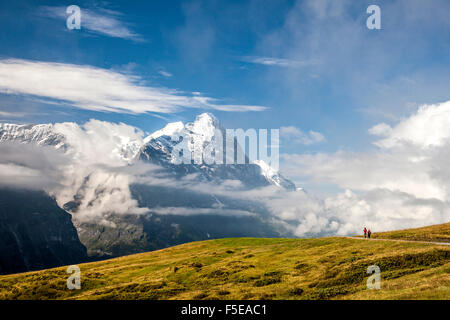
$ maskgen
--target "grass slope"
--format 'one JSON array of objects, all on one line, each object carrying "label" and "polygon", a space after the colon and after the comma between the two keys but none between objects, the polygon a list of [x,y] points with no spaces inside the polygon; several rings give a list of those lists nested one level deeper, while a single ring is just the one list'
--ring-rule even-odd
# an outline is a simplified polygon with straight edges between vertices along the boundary
[{"label": "grass slope", "polygon": [[386,232],[377,233],[372,236],[373,238],[394,239],[408,240],[419,241],[444,242],[450,243],[450,223],[446,223],[444,224],[436,225],[419,228],[402,230]]},{"label": "grass slope", "polygon": [[[316,239],[275,239],[235,238],[195,242],[157,251],[132,255],[100,262],[81,264],[81,290],[66,290],[67,276],[65,267],[13,275],[0,276],[0,299],[446,299],[450,299],[450,247],[442,245],[394,241],[366,241],[354,239],[332,237]],[[374,264],[381,268],[381,290],[366,289],[367,267]],[[430,227],[442,242],[440,225]],[[403,238],[412,239],[408,231],[400,231]],[[418,238],[422,240],[424,236],[421,232]]]}]

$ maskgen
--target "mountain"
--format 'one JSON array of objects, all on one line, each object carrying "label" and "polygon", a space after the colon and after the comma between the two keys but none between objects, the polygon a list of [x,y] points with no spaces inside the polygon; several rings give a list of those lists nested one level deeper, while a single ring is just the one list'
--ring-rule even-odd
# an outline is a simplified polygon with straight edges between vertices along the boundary
[{"label": "mountain", "polygon": [[[227,137],[225,129],[220,124],[217,118],[213,115],[209,113],[203,113],[196,117],[195,122],[184,124],[181,122],[170,123],[162,129],[155,132],[144,139],[144,144],[137,155],[140,160],[157,164],[170,169],[174,176],[178,178],[191,174],[198,174],[197,181],[222,182],[227,179],[240,181],[245,186],[249,188],[255,188],[271,185],[276,185],[289,190],[296,190],[295,184],[284,177],[268,165],[262,160],[257,160],[250,163],[246,156],[246,164],[207,164],[203,162],[195,165],[194,159],[191,164],[174,164],[174,160],[172,154],[175,146],[181,141],[186,141],[189,149],[193,154],[203,155],[206,149],[215,145],[217,137],[215,132],[220,131],[223,138]],[[245,146],[241,146],[236,144],[235,148],[232,150],[235,155],[239,148],[242,153]],[[224,144],[224,158],[228,155]]]},{"label": "mountain", "polygon": [[[250,188],[265,186],[272,184],[290,190],[296,190],[295,184],[273,169],[262,160],[257,160],[252,163],[224,165],[215,164],[211,165],[194,163],[177,165],[173,163],[172,154],[173,149],[180,139],[188,141],[190,151],[202,154],[206,147],[215,143],[215,130],[219,130],[226,136],[225,130],[215,116],[209,113],[204,113],[197,116],[194,122],[184,124],[180,122],[169,123],[164,128],[149,135],[141,142],[118,136],[117,143],[114,150],[118,157],[129,163],[138,160],[154,163],[170,169],[175,176],[179,177],[191,174],[198,174],[200,181],[211,181],[220,182],[225,179],[238,180]],[[34,143],[41,146],[52,146],[56,149],[69,150],[73,145],[65,133],[75,129],[79,126],[75,123],[51,124],[21,125],[6,123],[0,123],[0,142],[12,141],[24,143]],[[243,146],[236,146],[235,151]],[[60,129],[64,124],[65,130]]]},{"label": "mountain", "polygon": [[[291,235],[285,226],[275,221],[264,204],[257,201],[239,199],[233,196],[215,192],[210,186],[237,185],[240,190],[251,190],[272,185],[287,190],[296,190],[295,185],[260,159],[252,162],[245,156],[246,164],[212,164],[200,163],[174,164],[172,153],[181,140],[186,142],[190,151],[201,155],[216,142],[218,132],[226,136],[225,130],[211,113],[202,113],[191,123],[174,122],[140,140],[132,133],[119,130],[119,125],[103,123],[95,120],[82,127],[74,123],[31,125],[0,124],[0,143],[10,141],[36,144],[40,146],[51,146],[67,154],[75,161],[71,167],[86,166],[92,161],[93,166],[79,172],[87,176],[76,177],[81,183],[70,198],[61,203],[62,208],[72,213],[80,240],[87,248],[88,255],[92,258],[105,258],[158,249],[192,241],[228,237],[277,237]],[[146,179],[161,178],[175,182],[168,185],[154,185],[141,182],[137,179],[126,186],[132,199],[136,200],[139,208],[148,208],[147,212],[136,215],[131,212],[116,213],[105,210],[100,217],[77,219],[83,215],[82,209],[104,201],[100,198],[105,192],[105,186],[92,185],[91,175],[94,170],[112,170],[112,176],[117,168],[131,168],[138,163],[148,163],[157,166],[158,170],[152,172]],[[83,152],[94,153],[95,157],[87,158],[90,162],[83,160]],[[246,149],[235,141],[234,152]],[[91,135],[100,125],[102,130],[95,138]],[[87,204],[81,207],[83,199]],[[185,181],[184,185],[179,184],[181,180]]]},{"label": "mountain", "polygon": [[78,263],[87,261],[87,255],[86,248],[80,242],[75,228],[72,223],[70,214],[58,207],[55,201],[42,191],[19,190],[2,188],[0,194],[0,274],[22,272]]},{"label": "mountain", "polygon": [[5,123],[0,123],[0,142],[12,141],[28,143],[35,143],[41,146],[46,145],[53,146],[57,149],[65,146],[65,138],[62,134],[55,132],[53,124],[21,125]]},{"label": "mountain", "polygon": [[[340,299],[371,300],[388,299],[401,300],[450,299],[448,272],[450,267],[450,246],[417,242],[406,242],[399,239],[412,239],[417,230],[391,232],[398,240],[351,239],[343,237],[333,237],[309,239],[276,239],[244,238],[222,239],[190,243],[157,251],[138,254],[105,261],[79,265],[82,273],[80,290],[68,291],[66,287],[66,268],[52,269],[34,273],[0,277],[0,299],[80,299],[155,300],[159,299],[194,300],[208,299],[241,300],[283,299],[316,300]],[[378,265],[381,270],[381,290],[369,290],[366,281],[375,275],[367,273],[368,266]],[[450,234],[450,223],[426,228],[437,237],[433,240],[442,241],[442,235]],[[422,230],[418,230],[420,239]]]},{"label": "mountain", "polygon": [[164,186],[151,186],[143,184],[132,184],[130,187],[133,198],[137,200],[140,207],[149,207],[149,212],[137,215],[131,214],[111,215],[107,216],[108,225],[95,220],[91,221],[75,221],[81,242],[88,248],[88,255],[93,258],[99,258],[112,257],[164,248],[188,242],[228,237],[277,237],[290,235],[283,225],[274,222],[267,208],[262,204],[256,201],[243,200],[212,193],[195,191],[183,188]]}]

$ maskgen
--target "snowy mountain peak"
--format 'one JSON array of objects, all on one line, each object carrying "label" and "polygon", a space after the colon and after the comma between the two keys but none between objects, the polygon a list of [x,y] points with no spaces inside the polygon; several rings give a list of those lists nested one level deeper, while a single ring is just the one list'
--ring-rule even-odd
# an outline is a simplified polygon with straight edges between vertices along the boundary
[{"label": "snowy mountain peak", "polygon": [[217,130],[223,131],[217,118],[210,113],[202,113],[196,117],[195,121],[184,124],[181,121],[177,122],[169,123],[162,129],[156,131],[144,139],[144,150],[146,145],[151,145],[155,148],[165,149],[163,150],[166,154],[171,151],[173,146],[179,142],[181,137],[185,141],[186,141],[191,152],[197,151],[201,153],[203,148],[208,144],[212,143]]},{"label": "snowy mountain peak", "polygon": [[203,113],[199,115],[198,115],[193,123],[189,123],[188,125],[192,127],[192,128],[196,130],[207,129],[209,130],[213,128],[214,129],[220,129],[220,123],[219,121],[213,114],[209,113]]},{"label": "snowy mountain peak", "polygon": [[[81,126],[74,123],[65,123],[32,125],[0,124],[0,142],[7,141],[15,141],[23,143],[34,143],[42,146],[46,145],[67,151],[74,151],[73,157],[86,162],[86,155],[95,154],[88,161],[102,161],[111,165],[129,164],[138,159],[153,162],[174,172],[179,176],[190,174],[200,174],[204,180],[211,181],[240,180],[245,185],[256,187],[272,184],[291,190],[295,190],[295,185],[261,160],[246,164],[232,164],[228,165],[216,164],[207,164],[201,160],[206,151],[215,146],[218,137],[217,130],[225,133],[218,119],[210,113],[204,113],[197,116],[194,122],[184,124],[180,122],[170,123],[142,140],[139,134],[131,127],[92,120]],[[180,165],[175,163],[172,152],[182,140],[193,154],[192,163]],[[242,148],[238,144],[235,148]]]},{"label": "snowy mountain peak", "polygon": [[200,142],[200,146],[206,142],[211,142],[216,133],[216,130],[222,130],[218,119],[213,115],[209,113],[204,113],[197,116],[194,122],[191,123],[187,123],[185,127],[187,136],[188,134],[193,142]]},{"label": "snowy mountain peak", "polygon": [[[164,128],[153,133],[144,140],[144,145],[137,157],[142,160],[153,162],[164,167],[168,167],[179,175],[194,173],[198,174],[206,180],[211,181],[222,180],[238,180],[242,181],[244,185],[261,186],[270,184],[291,190],[295,190],[295,184],[282,176],[268,164],[261,160],[246,164],[236,164],[232,165],[212,164],[208,165],[202,161],[202,156],[207,148],[216,143],[217,135],[217,130],[222,132],[221,140],[225,135],[225,131],[216,117],[210,113],[202,113],[196,117],[195,121],[183,125],[182,121],[167,124]],[[192,155],[192,164],[176,165],[172,156],[172,152],[174,148],[180,141],[184,141]],[[237,146],[238,149],[243,146]]]},{"label": "snowy mountain peak", "polygon": [[156,131],[144,139],[144,143],[148,143],[151,140],[156,139],[163,136],[167,136],[172,137],[179,136],[181,132],[184,128],[184,124],[180,121],[177,122],[169,123],[162,129]]},{"label": "snowy mountain peak", "polygon": [[144,139],[145,144],[153,140],[163,137],[170,137],[172,141],[177,141],[180,136],[184,137],[193,135],[196,136],[200,136],[204,139],[201,140],[211,140],[214,135],[215,130],[221,128],[219,120],[211,113],[202,113],[196,117],[195,121],[184,125],[181,121],[169,123],[162,129],[156,131]]},{"label": "snowy mountain peak", "polygon": [[0,123],[0,142],[9,141],[15,141],[27,143],[35,143],[39,145],[52,145],[58,148],[64,146],[65,141],[65,137],[58,133],[54,132],[54,126],[51,124],[38,124],[34,125],[30,124],[25,125],[21,125],[6,123]]}]

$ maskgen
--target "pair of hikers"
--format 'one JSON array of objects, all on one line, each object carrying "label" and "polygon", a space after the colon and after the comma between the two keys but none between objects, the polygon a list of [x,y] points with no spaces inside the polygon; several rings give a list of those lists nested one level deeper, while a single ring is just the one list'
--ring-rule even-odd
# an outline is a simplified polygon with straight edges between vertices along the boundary
[{"label": "pair of hikers", "polygon": [[371,237],[371,233],[372,233],[370,229],[368,231],[365,226],[363,231],[364,233],[364,238],[368,237],[369,238]]}]

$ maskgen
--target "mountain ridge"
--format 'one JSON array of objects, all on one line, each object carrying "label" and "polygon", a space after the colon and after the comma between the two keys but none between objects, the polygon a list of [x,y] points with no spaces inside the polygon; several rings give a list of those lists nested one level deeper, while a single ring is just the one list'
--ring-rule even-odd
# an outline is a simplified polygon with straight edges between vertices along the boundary
[{"label": "mountain ridge", "polygon": [[[171,162],[172,150],[181,138],[192,142],[191,147],[204,148],[215,141],[215,130],[225,131],[216,117],[208,112],[196,117],[195,121],[186,123],[173,122],[145,137],[130,127],[93,120],[82,126],[72,123],[60,123],[44,125],[22,125],[0,124],[0,142],[11,141],[36,144],[40,146],[53,147],[70,156],[72,167],[93,165],[94,170],[100,170],[98,175],[88,167],[81,169],[79,179],[69,183],[77,182],[76,189],[64,193],[63,201],[58,201],[61,207],[71,213],[81,241],[87,247],[90,258],[95,259],[153,250],[188,242],[216,238],[243,236],[264,237],[277,237],[291,234],[290,230],[273,218],[265,204],[252,199],[239,199],[231,195],[217,194],[211,186],[230,185],[238,190],[249,190],[273,185],[281,190],[295,190],[295,185],[263,162],[225,165],[215,164],[175,164]],[[139,211],[138,215],[128,211],[121,213],[102,211],[100,216],[85,217],[82,210],[89,210],[92,203],[108,201],[115,195],[115,185],[110,185],[117,177],[116,171],[132,169],[135,163],[154,164],[159,169],[148,174],[150,180],[155,174],[175,183],[171,185],[149,185],[136,179],[127,184],[123,194],[127,195]],[[104,167],[112,167],[112,177],[109,181],[103,173]],[[83,158],[83,152],[96,149],[93,156]],[[101,128],[101,132],[90,141],[90,134]],[[204,185],[201,191],[188,185]],[[179,178],[189,183],[178,187]],[[101,145],[106,138],[109,150]],[[111,192],[105,200],[100,197],[107,192]],[[79,174],[75,171],[63,174]]]},{"label": "mountain ridge", "polygon": [[[150,154],[157,154],[155,163],[159,165],[163,165],[167,162],[172,162],[171,155],[171,151],[178,141],[180,136],[193,142],[190,145],[192,151],[203,155],[203,150],[198,151],[192,148],[212,143],[214,139],[214,130],[217,129],[226,132],[221,126],[219,121],[212,113],[202,113],[196,117],[195,121],[184,124],[181,121],[169,123],[163,128],[154,132],[141,140],[143,142],[131,141],[122,142],[117,144],[116,149],[121,157],[128,162],[132,162],[137,160],[141,160],[153,162]],[[66,123],[48,124],[27,124],[21,125],[9,123],[0,123],[0,142],[11,141],[17,141],[23,143],[35,143],[41,146],[52,146],[56,149],[61,149],[66,150],[71,148],[71,142],[58,126],[63,125],[71,127],[77,126],[75,123],[65,122]],[[255,165],[259,171],[264,180],[271,184],[294,191],[296,187],[294,183],[280,174],[277,170],[273,170],[269,165],[262,160],[258,160],[248,164],[251,166]],[[203,165],[197,166],[197,171],[202,171],[208,180],[213,180]],[[225,167],[234,168],[229,171],[235,170],[240,165],[225,165]],[[236,174],[230,173],[231,178],[236,177]],[[260,181],[258,187],[264,184]]]}]

